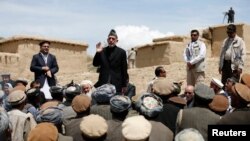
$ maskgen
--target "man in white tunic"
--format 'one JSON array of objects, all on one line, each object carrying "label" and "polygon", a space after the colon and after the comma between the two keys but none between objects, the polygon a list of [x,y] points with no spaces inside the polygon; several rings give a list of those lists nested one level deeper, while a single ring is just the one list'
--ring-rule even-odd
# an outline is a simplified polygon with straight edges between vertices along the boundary
[{"label": "man in white tunic", "polygon": [[199,34],[198,30],[192,30],[191,33],[191,41],[187,46],[184,51],[184,58],[187,65],[187,85],[191,85],[195,86],[195,84],[199,83],[204,82],[205,76],[205,64],[206,48],[205,43],[199,40],[198,41],[199,35]]}]

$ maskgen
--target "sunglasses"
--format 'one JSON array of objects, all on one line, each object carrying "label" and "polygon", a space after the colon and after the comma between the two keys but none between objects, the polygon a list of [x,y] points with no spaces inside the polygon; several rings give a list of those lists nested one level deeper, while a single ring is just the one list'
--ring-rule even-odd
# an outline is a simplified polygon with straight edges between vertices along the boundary
[{"label": "sunglasses", "polygon": [[198,34],[191,34],[191,36],[198,36]]}]

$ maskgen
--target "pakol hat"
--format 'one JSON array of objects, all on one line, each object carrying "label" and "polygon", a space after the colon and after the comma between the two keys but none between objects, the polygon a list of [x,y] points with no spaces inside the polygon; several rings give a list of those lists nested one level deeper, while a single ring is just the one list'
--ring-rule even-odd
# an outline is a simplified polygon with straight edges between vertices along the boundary
[{"label": "pakol hat", "polygon": [[135,108],[142,114],[148,117],[153,117],[157,116],[161,111],[162,113],[163,107],[163,103],[161,98],[154,94],[148,93],[144,93],[146,94],[141,95],[141,97],[137,100],[135,104]]},{"label": "pakol hat", "polygon": [[220,95],[215,95],[212,101],[209,105],[209,108],[213,110],[213,111],[220,112],[224,112],[228,109],[229,105],[229,101],[228,101],[227,97],[226,97],[223,95],[218,94]]},{"label": "pakol hat", "polygon": [[81,94],[81,87],[79,85],[75,84],[72,85],[66,88],[65,93],[67,99],[73,100],[73,98],[77,95]]},{"label": "pakol hat", "polygon": [[36,118],[36,121],[39,123],[44,122],[48,122],[52,123],[56,125],[60,125],[62,122],[62,113],[63,115],[62,109],[61,109],[57,107],[49,107],[46,109],[40,110]]},{"label": "pakol hat", "polygon": [[215,95],[214,90],[206,85],[202,83],[198,83],[195,87],[194,91],[195,95],[195,100],[206,101],[212,101],[212,100]]},{"label": "pakol hat", "polygon": [[44,103],[40,106],[40,110],[44,110],[50,107],[57,107],[59,105],[59,101],[53,100],[52,101],[48,101]]},{"label": "pakol hat", "polygon": [[245,85],[240,83],[236,83],[232,88],[233,94],[237,94],[244,100],[249,103],[250,101],[250,89]]},{"label": "pakol hat", "polygon": [[117,38],[118,37],[116,31],[113,29],[112,28],[108,36],[115,36]]},{"label": "pakol hat", "polygon": [[24,102],[25,102],[26,98],[26,93],[25,95],[24,91],[20,90],[16,90],[12,92],[8,95],[8,96],[7,100],[10,104],[14,106],[14,105],[18,105]]},{"label": "pakol hat", "polygon": [[28,83],[28,81],[24,78],[19,78],[14,82],[17,83],[22,83],[25,87]]},{"label": "pakol hat", "polygon": [[123,112],[127,110],[131,107],[131,101],[129,97],[121,95],[115,95],[117,96],[113,96],[110,100],[110,107],[112,112],[119,113]]},{"label": "pakol hat", "polygon": [[244,84],[250,88],[250,74],[244,73],[241,77],[241,83]]},{"label": "pakol hat", "polygon": [[168,79],[164,78],[159,78],[155,80],[152,87],[153,91],[153,93],[154,93],[158,95],[170,95],[173,91],[174,93],[175,88],[174,84],[170,82],[169,81]]},{"label": "pakol hat", "polygon": [[28,97],[35,97],[39,96],[41,92],[39,88],[31,88],[27,90],[26,93]]},{"label": "pakol hat", "polygon": [[37,124],[35,128],[31,130],[29,134],[28,135],[28,141],[57,141],[58,139],[58,132],[57,128],[51,123],[46,122],[38,124]]},{"label": "pakol hat", "polygon": [[105,119],[102,117],[98,115],[90,114],[92,115],[90,115],[83,117],[83,118],[80,124],[80,129],[84,135],[88,137],[88,138],[95,139],[99,138],[103,136],[107,133],[108,127],[108,125]]},{"label": "pakol hat", "polygon": [[17,90],[21,90],[25,92],[26,91],[26,87],[23,85],[19,85],[15,86],[12,90],[11,88],[10,93],[13,91]]},{"label": "pakol hat", "polygon": [[126,140],[131,141],[142,141],[147,140],[151,132],[152,126],[150,122],[143,116],[131,116],[133,117],[128,117],[122,124],[122,134]]},{"label": "pakol hat", "polygon": [[63,92],[64,88],[61,86],[51,86],[49,90],[51,94],[51,95],[56,94],[63,94]]},{"label": "pakol hat", "polygon": [[219,80],[215,78],[214,79],[213,77],[211,82],[217,86],[217,87],[222,88],[224,86],[222,82]]},{"label": "pakol hat", "polygon": [[72,100],[72,104],[71,105],[73,109],[76,113],[80,113],[86,111],[88,109],[89,109],[91,102],[90,98],[88,96],[84,95],[79,95],[73,98],[75,99]]},{"label": "pakol hat", "polygon": [[103,84],[105,85],[101,85],[101,86],[96,88],[96,91],[93,92],[91,96],[92,96],[92,100],[93,99],[98,103],[109,103],[112,96],[114,96],[116,93],[116,89],[114,85],[110,84]]}]

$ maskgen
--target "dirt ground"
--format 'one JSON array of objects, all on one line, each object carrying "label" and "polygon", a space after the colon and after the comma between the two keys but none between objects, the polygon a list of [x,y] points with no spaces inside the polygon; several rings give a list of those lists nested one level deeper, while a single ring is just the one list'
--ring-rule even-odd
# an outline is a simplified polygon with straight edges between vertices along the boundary
[{"label": "dirt ground", "polygon": [[[130,78],[130,82],[136,85],[136,97],[146,91],[147,89],[148,82],[154,78],[154,69],[158,66],[153,66],[149,67],[141,68],[129,69],[128,71]],[[181,81],[183,80],[184,82],[182,86],[182,92],[186,85],[186,67],[184,62],[179,62],[181,63],[175,63],[168,65],[163,65],[167,72],[167,78],[171,81]],[[98,73],[95,72],[92,68],[91,71],[81,74],[65,74],[62,76],[57,76],[60,84],[64,85],[68,83],[72,80],[74,80],[74,82],[79,83],[83,80],[88,79],[92,81],[94,83],[97,81],[98,77]],[[205,76],[206,74],[205,82],[208,86],[213,77],[218,79],[222,78],[218,72],[218,64],[219,58],[207,58],[206,61],[206,69]],[[250,73],[250,56],[248,55],[246,59],[246,64],[243,73]],[[89,65],[91,69],[91,62],[89,62]]]}]

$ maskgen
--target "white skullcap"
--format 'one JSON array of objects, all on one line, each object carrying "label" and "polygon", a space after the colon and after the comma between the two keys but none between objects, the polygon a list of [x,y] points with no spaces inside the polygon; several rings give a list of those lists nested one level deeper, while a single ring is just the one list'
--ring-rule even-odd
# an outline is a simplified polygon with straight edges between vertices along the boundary
[{"label": "white skullcap", "polygon": [[204,141],[204,139],[202,135],[201,135],[199,131],[193,128],[188,128],[186,129],[185,129],[176,134],[175,139],[175,141]]},{"label": "white skullcap", "polygon": [[215,78],[214,79],[213,77],[211,82],[218,86],[220,88],[222,88],[224,86],[222,82],[219,80]]},{"label": "white skullcap", "polygon": [[85,80],[81,81],[80,85],[82,86],[88,84],[92,86],[93,86],[93,85],[92,81],[88,80]]}]

